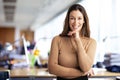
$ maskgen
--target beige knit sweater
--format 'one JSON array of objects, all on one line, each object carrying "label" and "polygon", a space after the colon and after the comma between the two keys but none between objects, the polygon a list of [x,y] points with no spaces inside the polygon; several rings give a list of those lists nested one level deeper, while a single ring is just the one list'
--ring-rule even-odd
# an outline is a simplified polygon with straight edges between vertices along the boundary
[{"label": "beige knit sweater", "polygon": [[[48,65],[49,72],[58,76],[65,77],[77,77],[83,74],[88,71],[89,71],[93,64],[96,48],[96,41],[94,39],[85,37],[81,37],[80,39],[74,40],[74,38],[68,37],[55,36],[52,41],[51,45],[51,49],[49,58]],[[71,74],[72,72],[73,74],[73,75]]]}]

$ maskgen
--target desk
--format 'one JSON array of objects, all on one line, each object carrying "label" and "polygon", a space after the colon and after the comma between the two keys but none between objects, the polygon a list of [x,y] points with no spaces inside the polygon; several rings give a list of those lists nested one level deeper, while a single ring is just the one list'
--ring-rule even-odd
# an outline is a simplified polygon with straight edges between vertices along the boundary
[{"label": "desk", "polygon": [[[48,73],[47,68],[18,68],[10,70],[10,77],[14,79],[11,80],[14,80],[20,78],[22,78],[18,80],[28,80],[24,78],[30,78],[30,80],[35,80],[33,79],[38,80],[36,79],[40,80],[38,79],[47,80],[54,80],[52,79],[56,78],[56,76],[51,74],[49,74],[49,71]],[[95,73],[95,75],[90,78],[99,78],[110,77],[115,78],[116,76],[120,76],[120,73],[117,73],[109,72],[104,69],[93,68],[93,69]]]},{"label": "desk", "polygon": [[101,68],[93,68],[95,75],[91,77],[96,77],[94,78],[99,77],[113,77],[120,76],[120,73],[110,72],[105,69]]},{"label": "desk", "polygon": [[46,77],[44,78],[51,78],[49,77],[55,78],[57,76],[50,74],[49,73],[46,68],[39,68],[41,69],[37,68],[30,68],[32,69],[28,68],[22,68],[20,69],[14,69],[10,71],[10,76],[13,77],[31,77],[29,76],[36,77],[41,77],[39,78],[44,77],[42,78]]},{"label": "desk", "polygon": [[[17,68],[15,69],[9,70],[10,74],[10,80],[54,80],[52,79],[56,78],[56,76],[51,74],[49,74],[49,71],[48,73],[47,68]],[[1,68],[0,69],[1,71],[2,69],[2,71],[7,69]]]}]

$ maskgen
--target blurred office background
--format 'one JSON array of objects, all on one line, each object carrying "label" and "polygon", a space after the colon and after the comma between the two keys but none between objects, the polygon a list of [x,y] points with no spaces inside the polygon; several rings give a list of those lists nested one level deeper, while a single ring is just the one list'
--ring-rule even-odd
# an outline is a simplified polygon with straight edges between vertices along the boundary
[{"label": "blurred office background", "polygon": [[[36,49],[40,50],[40,58],[43,59],[48,59],[48,54],[50,49],[51,41],[53,37],[60,34],[63,28],[63,25],[67,10],[72,4],[76,3],[80,4],[84,6],[87,12],[89,17],[91,33],[91,37],[95,39],[97,42],[97,48],[95,60],[94,65],[98,62],[103,62],[104,60],[104,55],[108,53],[120,53],[120,42],[119,44],[120,38],[120,33],[119,29],[120,23],[119,25],[120,17],[120,0],[0,0],[0,42],[4,47],[7,45],[12,45],[12,46],[11,50],[15,49],[17,46],[18,51],[13,53],[20,54],[20,53],[21,48],[19,51],[18,47],[20,47],[24,44],[21,43],[23,34],[25,38],[28,46],[33,42]],[[13,52],[11,52],[12,56]]]}]

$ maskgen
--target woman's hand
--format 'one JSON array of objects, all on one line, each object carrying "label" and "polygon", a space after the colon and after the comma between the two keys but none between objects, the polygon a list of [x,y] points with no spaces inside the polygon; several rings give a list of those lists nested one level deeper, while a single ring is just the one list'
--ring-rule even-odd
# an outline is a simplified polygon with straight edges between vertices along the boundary
[{"label": "woman's hand", "polygon": [[94,74],[94,72],[92,68],[87,72],[84,74],[87,75],[89,77],[93,76]]},{"label": "woman's hand", "polygon": [[74,31],[69,31],[68,36],[71,36],[75,38],[79,38],[79,34],[78,30],[72,30]]}]

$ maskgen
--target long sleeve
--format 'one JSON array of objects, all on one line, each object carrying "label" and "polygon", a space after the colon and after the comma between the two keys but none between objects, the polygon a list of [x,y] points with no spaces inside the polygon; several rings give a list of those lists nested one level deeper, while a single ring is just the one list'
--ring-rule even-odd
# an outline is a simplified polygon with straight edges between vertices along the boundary
[{"label": "long sleeve", "polygon": [[71,78],[77,77],[83,75],[83,72],[80,72],[78,69],[65,67],[58,64],[59,49],[59,45],[58,47],[59,43],[60,37],[55,37],[55,39],[54,37],[52,41],[51,48],[48,62],[48,69],[51,74],[54,74],[58,76],[65,77],[73,77]]},{"label": "long sleeve", "polygon": [[[95,40],[90,38],[90,39],[87,43],[86,41],[87,45],[86,43],[85,45],[81,43],[83,42],[79,39],[76,40],[77,48],[77,52],[79,65],[82,71],[85,72],[89,71],[93,64],[94,60],[94,58],[96,50],[96,41]],[[84,47],[82,46],[86,46],[86,50]]]}]

